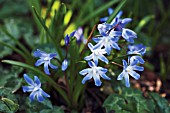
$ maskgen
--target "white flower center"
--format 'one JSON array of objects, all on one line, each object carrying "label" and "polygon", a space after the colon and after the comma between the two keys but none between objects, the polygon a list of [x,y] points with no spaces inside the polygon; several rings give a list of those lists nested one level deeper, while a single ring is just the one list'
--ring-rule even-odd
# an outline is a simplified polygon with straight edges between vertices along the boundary
[{"label": "white flower center", "polygon": [[92,72],[93,74],[97,74],[97,70],[94,68],[92,68]]},{"label": "white flower center", "polygon": [[99,51],[94,51],[94,54],[97,56],[100,54]]},{"label": "white flower center", "polygon": [[131,72],[132,70],[132,69],[129,65],[126,69],[127,72]]},{"label": "white flower center", "polygon": [[45,61],[48,61],[49,59],[48,55],[47,57],[44,58]]},{"label": "white flower center", "polygon": [[37,86],[35,87],[34,87],[33,91],[35,91],[39,90],[39,87]]}]

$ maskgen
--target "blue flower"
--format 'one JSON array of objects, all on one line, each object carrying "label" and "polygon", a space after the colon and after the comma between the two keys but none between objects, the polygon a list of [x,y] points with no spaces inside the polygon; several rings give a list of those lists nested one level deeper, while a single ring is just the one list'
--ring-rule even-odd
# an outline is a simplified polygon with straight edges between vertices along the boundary
[{"label": "blue flower", "polygon": [[108,59],[102,54],[106,54],[106,53],[105,49],[101,49],[101,48],[94,49],[94,46],[90,43],[88,43],[88,46],[92,53],[91,55],[85,57],[84,59],[88,61],[92,59],[93,59],[93,60],[97,66],[98,62],[98,58],[99,59],[107,64],[108,64]]},{"label": "blue flower", "polygon": [[76,31],[74,35],[76,37],[78,45],[79,44],[83,42],[85,45],[87,41],[87,39],[85,39],[83,32],[83,30],[80,26]]},{"label": "blue flower", "polygon": [[62,71],[65,71],[68,67],[68,60],[66,58],[62,63]]},{"label": "blue flower", "polygon": [[[112,8],[108,8],[108,13],[109,15],[113,14],[114,10]],[[104,17],[100,19],[100,22],[106,22],[108,19],[108,17]],[[115,16],[118,18],[120,18],[123,13],[122,11],[119,11],[117,15]]]},{"label": "blue flower", "polygon": [[70,42],[70,37],[73,37],[76,31],[73,31],[69,36],[68,34],[66,35],[64,41],[65,39],[65,44],[67,47]]},{"label": "blue flower", "polygon": [[[146,46],[145,46],[142,44],[138,44],[136,45],[128,45],[128,50],[129,48],[128,54],[133,54],[144,55],[146,51]],[[145,61],[139,56],[131,56],[131,59],[129,60],[135,60],[142,64],[144,64]]]},{"label": "blue flower", "polygon": [[24,77],[25,81],[31,86],[22,86],[23,92],[31,92],[30,96],[29,97],[32,102],[35,98],[40,102],[42,102],[44,99],[44,97],[50,97],[50,95],[45,92],[41,89],[41,83],[38,77],[36,76],[34,76],[34,81],[26,74],[24,74]]},{"label": "blue flower", "polygon": [[119,37],[117,37],[121,35],[121,32],[117,31],[111,30],[109,34],[107,35],[96,38],[93,38],[93,42],[94,41],[97,43],[94,48],[94,49],[98,48],[102,48],[104,46],[105,49],[108,55],[110,54],[110,52],[113,48],[119,50],[120,50],[120,48],[116,42],[119,40]]},{"label": "blue flower", "polygon": [[137,34],[133,31],[129,29],[123,28],[122,29],[122,37],[127,41],[131,43],[134,43],[134,40],[132,39],[137,38]]},{"label": "blue flower", "polygon": [[50,63],[51,59],[52,59],[58,54],[54,53],[51,53],[47,54],[47,53],[38,49],[34,52],[34,56],[37,57],[41,58],[38,60],[37,61],[35,64],[35,66],[39,66],[44,63],[44,70],[47,75],[50,75],[49,69],[48,66],[49,66],[54,69],[57,69],[57,66],[54,66],[54,65]]},{"label": "blue flower", "polygon": [[105,74],[107,71],[107,69],[101,67],[97,67],[95,63],[91,61],[89,61],[88,64],[91,68],[84,69],[78,73],[80,74],[84,76],[85,76],[82,81],[82,83],[83,85],[86,81],[91,79],[92,78],[93,78],[96,86],[100,86],[102,82],[101,83],[100,76],[104,79],[109,80],[111,79]]},{"label": "blue flower", "polygon": [[123,61],[123,72],[120,74],[119,75],[117,79],[118,80],[122,80],[124,78],[125,79],[125,83],[126,87],[130,87],[129,79],[129,75],[136,79],[137,81],[140,77],[140,75],[134,71],[142,71],[145,69],[143,67],[135,65],[138,63],[135,61],[129,62],[132,60],[128,59],[129,66],[125,60],[121,60]]}]

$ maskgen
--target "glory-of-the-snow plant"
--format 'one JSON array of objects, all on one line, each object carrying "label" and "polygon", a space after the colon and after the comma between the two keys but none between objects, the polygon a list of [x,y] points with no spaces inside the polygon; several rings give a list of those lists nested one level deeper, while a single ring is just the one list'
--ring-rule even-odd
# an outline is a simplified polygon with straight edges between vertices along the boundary
[{"label": "glory-of-the-snow plant", "polygon": [[[128,50],[127,55],[129,55],[128,60],[128,65],[127,63],[124,59],[123,62],[123,72],[118,76],[117,80],[123,80],[121,79],[125,78],[125,83],[126,87],[130,87],[129,79],[129,75],[130,75],[137,80],[140,78],[140,75],[134,71],[142,71],[145,69],[142,67],[138,66],[139,63],[143,65],[144,61],[141,57],[146,52],[146,48],[143,44],[133,45],[135,37],[136,38],[137,38],[137,34],[134,31],[127,28],[125,28],[126,24],[127,24],[133,20],[130,18],[119,19],[121,18],[122,12],[119,12],[117,16],[113,19],[111,23],[109,24],[105,22],[101,24],[97,24],[99,25],[97,27],[100,34],[97,38],[93,38],[93,41],[97,44],[93,46],[90,42],[88,45],[88,46],[92,53],[91,55],[85,57],[84,59],[88,61],[89,63],[91,59],[92,60],[94,61],[95,67],[98,67],[98,59],[108,64],[109,62],[105,55],[106,52],[108,56],[109,55],[110,55],[112,49],[120,50],[121,49],[118,43],[119,39],[123,39],[127,41],[127,43],[131,43],[128,46],[129,52]],[[96,74],[96,71],[97,70],[93,71],[94,67],[93,69],[91,65],[89,65],[92,69],[85,69],[79,72],[81,75],[85,76],[82,81],[83,85],[85,81],[91,79],[93,76],[95,83],[96,86],[100,86],[101,84],[101,82],[99,78],[99,75],[103,78],[109,80],[111,79],[105,75],[105,77],[102,77],[100,74]],[[108,9],[109,15],[114,12],[113,11],[112,9]],[[106,21],[108,17],[105,17],[100,20],[101,21]],[[102,72],[98,71],[97,72],[101,72],[100,73]]]},{"label": "glory-of-the-snow plant", "polygon": [[[66,56],[62,59],[58,59],[56,58],[57,54],[55,53],[47,53],[43,51],[38,49],[34,51],[34,56],[38,58],[40,58],[36,61],[35,66],[39,66],[43,64],[44,64],[44,72],[48,75],[50,75],[49,66],[53,69],[57,69],[59,67],[54,65],[51,62],[52,59],[59,61],[60,67],[61,65],[61,70],[65,73],[65,77],[66,79],[66,74],[68,69],[70,60],[69,57],[68,53],[71,41],[74,36],[76,37],[76,42],[80,48],[81,43],[87,43],[84,45],[87,45],[91,52],[91,54],[84,57],[84,61],[85,60],[88,62],[89,68],[83,69],[79,72],[79,74],[84,76],[83,81],[82,79],[82,84],[85,84],[86,81],[91,79],[93,78],[96,86],[101,86],[102,82],[101,82],[100,78],[102,78],[106,80],[111,80],[111,78],[106,75],[108,70],[106,67],[111,67],[109,66],[103,67],[99,66],[100,62],[104,62],[103,64],[109,65],[109,61],[107,57],[109,54],[110,56],[113,49],[120,51],[122,46],[120,46],[119,41],[120,40],[125,40],[128,44],[127,48],[127,52],[128,62],[125,62],[127,61],[123,59],[123,70],[118,76],[117,80],[120,80],[125,79],[125,86],[130,88],[129,75],[135,79],[137,80],[141,77],[140,76],[136,71],[143,71],[144,67],[139,66],[139,64],[144,64],[145,61],[144,61],[142,57],[145,53],[146,51],[146,47],[142,44],[134,44],[134,39],[137,38],[137,35],[133,30],[126,28],[126,24],[127,24],[133,20],[130,18],[126,18],[122,19],[120,18],[123,13],[121,10],[116,16],[110,23],[106,23],[105,21],[107,21],[108,17],[101,18],[100,21],[105,23],[98,24],[97,28],[99,32],[98,36],[91,39],[96,43],[94,44],[88,40],[84,39],[83,30],[82,28],[79,28],[71,33],[66,35],[64,39],[65,43],[65,53],[62,54]],[[25,81],[31,86],[24,86],[22,87],[24,92],[31,92],[30,97],[31,100],[33,101],[35,98],[40,102],[44,100],[44,97],[51,97],[41,89],[41,83],[38,77],[34,75],[34,81],[26,74],[24,74],[24,77]],[[113,10],[109,8],[108,12],[110,16],[113,12]],[[125,43],[123,46],[126,47]]]}]

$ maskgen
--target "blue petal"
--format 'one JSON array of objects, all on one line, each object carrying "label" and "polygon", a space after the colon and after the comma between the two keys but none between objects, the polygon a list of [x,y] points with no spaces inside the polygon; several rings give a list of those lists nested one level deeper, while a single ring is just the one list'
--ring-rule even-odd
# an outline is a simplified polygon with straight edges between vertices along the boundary
[{"label": "blue petal", "polygon": [[96,68],[104,73],[106,73],[108,70],[106,68],[100,67],[98,67]]},{"label": "blue petal", "polygon": [[117,31],[111,30],[109,34],[109,36],[113,37],[117,36],[121,36],[122,34],[122,32],[121,31]]},{"label": "blue petal", "polygon": [[77,30],[73,31],[70,35],[70,37],[73,37],[76,31]]},{"label": "blue petal", "polygon": [[55,53],[50,53],[49,57],[52,59],[53,58],[58,55]]},{"label": "blue petal", "polygon": [[29,97],[32,102],[34,100],[36,95],[37,95],[37,92],[33,91],[33,93],[32,91]]},{"label": "blue petal", "polygon": [[24,74],[24,78],[26,82],[30,85],[34,86],[34,83],[32,79],[26,74]]},{"label": "blue petal", "polygon": [[125,74],[123,71],[122,74],[121,72],[117,78],[117,80],[122,80]]},{"label": "blue petal", "polygon": [[89,68],[85,69],[84,69],[79,72],[79,74],[84,75],[85,75],[90,72],[91,69]]},{"label": "blue petal", "polygon": [[36,86],[41,87],[41,83],[38,77],[36,76],[34,76],[34,82],[38,85]]},{"label": "blue petal", "polygon": [[120,23],[120,25],[122,28],[126,27],[124,26],[133,20],[130,18],[124,18],[126,19],[122,19]]},{"label": "blue petal", "polygon": [[100,60],[106,63],[107,65],[109,61],[108,60],[104,55],[99,55],[101,56],[98,56]]},{"label": "blue petal", "polygon": [[92,61],[88,61],[88,65],[91,67],[93,67],[97,65]]},{"label": "blue petal", "polygon": [[100,18],[100,22],[106,22],[108,18],[109,17],[102,17],[104,18]]},{"label": "blue petal", "polygon": [[119,50],[120,50],[120,48],[117,43],[113,42],[111,46],[112,46],[112,48]]},{"label": "blue petal", "polygon": [[92,77],[92,75],[88,74],[83,78],[82,83],[83,85],[88,79],[89,81]]},{"label": "blue petal", "polygon": [[35,66],[39,66],[44,63],[44,60],[42,59],[40,59],[36,61]]},{"label": "blue petal", "polygon": [[101,74],[100,76],[104,79],[108,80],[112,80],[105,74]]},{"label": "blue petal", "polygon": [[99,38],[92,38],[93,41],[97,43],[102,39],[98,37]]},{"label": "blue petal", "polygon": [[23,92],[32,92],[34,88],[35,87],[29,86],[22,86]]},{"label": "blue petal", "polygon": [[44,70],[47,75],[51,75],[50,74],[48,66],[49,63],[45,63],[44,66]]},{"label": "blue petal", "polygon": [[101,85],[102,81],[101,83],[99,75],[94,75],[93,78],[96,86],[101,86]]},{"label": "blue petal", "polygon": [[107,44],[105,47],[105,49],[107,53],[107,55],[110,55],[111,49],[110,45]]},{"label": "blue petal", "polygon": [[137,65],[132,67],[133,69],[134,70],[139,71],[143,71],[144,69],[144,67],[138,66]]},{"label": "blue petal", "polygon": [[42,90],[40,90],[42,95],[45,97],[50,97],[50,95],[45,92],[41,89]]},{"label": "blue petal", "polygon": [[49,63],[49,66],[53,69],[57,69],[59,67],[54,65],[50,63]]},{"label": "blue petal", "polygon": [[88,61],[92,59],[93,57],[92,53],[91,55],[85,57],[84,60]]},{"label": "blue petal", "polygon": [[125,83],[126,87],[130,87],[129,79],[129,75],[126,73],[124,77],[125,79]]},{"label": "blue petal", "polygon": [[70,38],[67,34],[64,40],[65,40],[65,45],[67,46],[70,42]]},{"label": "blue petal", "polygon": [[88,46],[91,51],[93,50],[93,45],[90,43],[88,43]]},{"label": "blue petal", "polygon": [[47,53],[38,49],[35,51],[34,52],[34,56],[36,57],[40,57],[48,55],[47,54]]},{"label": "blue petal", "polygon": [[117,15],[115,16],[118,18],[120,18],[122,16],[123,12],[124,11],[119,11]]},{"label": "blue petal", "polygon": [[127,29],[123,28],[122,37],[128,41],[129,42],[133,43],[133,41],[134,43],[133,38],[137,38],[137,36],[135,32],[129,29]]},{"label": "blue petal", "polygon": [[136,60],[136,56],[131,56],[133,57],[128,57],[128,61],[131,61],[129,62],[131,67],[132,66],[133,66],[137,64],[138,62],[138,60]]},{"label": "blue petal", "polygon": [[97,64],[98,66],[98,60],[97,56],[93,56],[93,60],[96,66]]},{"label": "blue petal", "polygon": [[62,71],[65,71],[66,70],[68,66],[68,62],[66,58],[62,63]]},{"label": "blue petal", "polygon": [[124,60],[122,60],[124,69],[127,68],[127,62]]},{"label": "blue petal", "polygon": [[40,102],[42,102],[44,99],[42,95],[41,96],[41,92],[38,92],[37,95],[37,100]]},{"label": "blue petal", "polygon": [[116,42],[119,40],[119,37],[113,37],[112,36],[111,41]]},{"label": "blue petal", "polygon": [[137,80],[140,78],[140,75],[134,71],[130,71],[129,74],[134,78]]},{"label": "blue petal", "polygon": [[112,8],[108,8],[108,14],[111,15],[114,11]]},{"label": "blue petal", "polygon": [[134,57],[142,64],[144,64],[145,61],[139,56]]},{"label": "blue petal", "polygon": [[103,46],[103,41],[102,40],[96,44],[93,49],[95,50],[96,49],[104,47]]}]

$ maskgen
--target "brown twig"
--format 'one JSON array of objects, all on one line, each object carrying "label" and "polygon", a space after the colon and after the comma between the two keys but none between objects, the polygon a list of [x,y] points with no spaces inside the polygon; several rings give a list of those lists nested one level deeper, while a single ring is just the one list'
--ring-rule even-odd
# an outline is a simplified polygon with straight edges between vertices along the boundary
[{"label": "brown twig", "polygon": [[84,52],[84,51],[86,48],[92,37],[92,35],[97,25],[98,24],[95,24],[92,29],[92,31],[91,31],[89,36],[88,37],[87,41],[81,53],[80,54],[81,57],[82,55]]},{"label": "brown twig", "polygon": [[122,65],[115,62],[111,62],[111,63],[121,67],[124,67]]}]

